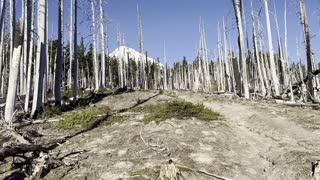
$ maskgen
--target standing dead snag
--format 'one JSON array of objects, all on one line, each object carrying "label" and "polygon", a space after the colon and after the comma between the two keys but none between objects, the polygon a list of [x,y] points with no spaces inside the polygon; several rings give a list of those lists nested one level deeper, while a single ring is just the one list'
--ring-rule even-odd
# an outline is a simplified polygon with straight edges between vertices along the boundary
[{"label": "standing dead snag", "polygon": [[300,19],[304,34],[306,50],[307,69],[308,73],[308,77],[307,88],[308,92],[307,96],[309,100],[310,100],[314,99],[313,80],[313,74],[312,76],[313,68],[313,63],[311,47],[310,36],[309,27],[307,18],[305,5],[303,0],[299,0],[300,4]]},{"label": "standing dead snag", "polygon": [[268,40],[269,49],[270,61],[270,66],[271,76],[274,88],[275,94],[275,96],[279,96],[280,95],[280,91],[278,75],[277,75],[275,62],[273,46],[272,41],[272,35],[270,22],[269,11],[268,4],[268,0],[263,0],[264,2],[265,11],[266,17],[267,30]]},{"label": "standing dead snag", "polygon": [[239,35],[238,40],[239,50],[239,54],[240,62],[242,65],[241,75],[242,79],[242,85],[244,92],[241,94],[247,99],[249,99],[249,87],[248,85],[246,61],[244,50],[244,37],[243,33],[242,24],[241,10],[242,0],[233,0],[233,4],[236,17],[238,33]]},{"label": "standing dead snag", "polygon": [[37,113],[37,112],[42,110],[43,103],[42,102],[43,88],[44,70],[46,62],[45,52],[46,52],[47,45],[45,42],[47,32],[46,23],[46,14],[48,2],[47,0],[38,0],[38,42],[35,67],[34,87],[33,100],[31,116],[34,117]]},{"label": "standing dead snag", "polygon": [[12,63],[9,75],[9,79],[8,92],[6,100],[5,113],[5,121],[10,123],[13,121],[15,109],[16,99],[17,88],[18,82],[19,69],[21,54],[21,49],[22,51],[21,45],[18,45],[18,47],[14,48]]},{"label": "standing dead snag", "polygon": [[55,100],[55,104],[60,106],[61,104],[61,84],[62,66],[62,61],[63,61],[62,57],[63,35],[63,5],[64,1],[63,0],[59,0],[58,20],[58,41],[57,54],[55,72],[55,76],[54,90]]}]

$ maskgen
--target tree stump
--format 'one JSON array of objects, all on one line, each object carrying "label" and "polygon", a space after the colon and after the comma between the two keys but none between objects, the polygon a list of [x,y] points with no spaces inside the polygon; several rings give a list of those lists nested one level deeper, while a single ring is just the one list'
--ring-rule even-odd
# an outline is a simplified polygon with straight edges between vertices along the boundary
[{"label": "tree stump", "polygon": [[314,161],[316,162],[312,162],[312,176],[314,179],[315,180],[320,180],[320,161]]},{"label": "tree stump", "polygon": [[161,166],[160,174],[159,179],[162,180],[178,180],[181,178],[179,178],[181,174],[179,170],[176,167],[171,159],[170,159],[168,164],[165,164]]}]

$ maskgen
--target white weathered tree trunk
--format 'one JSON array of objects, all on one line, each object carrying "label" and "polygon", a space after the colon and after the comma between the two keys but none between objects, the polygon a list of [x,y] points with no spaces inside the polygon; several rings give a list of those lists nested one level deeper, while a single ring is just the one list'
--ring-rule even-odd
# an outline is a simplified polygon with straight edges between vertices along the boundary
[{"label": "white weathered tree trunk", "polygon": [[92,18],[92,36],[93,52],[94,70],[95,87],[95,91],[98,92],[100,87],[99,84],[99,66],[97,58],[97,52],[96,47],[97,49],[96,40],[96,28],[95,5],[95,0],[91,0],[91,4]]},{"label": "white weathered tree trunk", "polygon": [[163,89],[166,90],[167,90],[167,63],[166,50],[165,41],[164,44],[164,62],[163,67],[164,71],[163,80]]},{"label": "white weathered tree trunk", "polygon": [[239,37],[238,36],[239,54],[240,61],[242,65],[241,75],[242,77],[242,84],[244,92],[241,94],[247,99],[249,99],[250,98],[248,82],[247,75],[247,68],[245,55],[244,50],[244,41],[242,25],[241,10],[240,5],[241,7],[242,1],[243,0],[234,0],[233,3],[234,8],[237,22],[237,26]]},{"label": "white weathered tree trunk", "polygon": [[226,72],[227,84],[228,88],[228,92],[231,92],[231,82],[230,67],[228,55],[227,40],[227,34],[226,36],[227,31],[227,27],[226,27],[224,19],[223,20],[223,26],[224,42],[224,56],[225,60]]},{"label": "white weathered tree trunk", "polygon": [[[253,38],[254,52],[257,65],[259,79],[260,81],[260,87],[262,95],[265,96],[266,94],[265,82],[264,80],[262,71],[260,61],[260,57],[258,49],[257,39],[256,30],[256,23],[253,11],[253,7],[252,10],[252,25],[253,31],[252,29],[253,34]],[[252,7],[252,4],[251,5]]]},{"label": "white weathered tree trunk", "polygon": [[102,55],[101,62],[101,74],[102,88],[105,88],[106,86],[106,78],[105,61],[105,43],[104,20],[103,6],[103,2],[104,1],[100,0],[100,7],[99,5],[100,13],[100,33],[101,49],[101,57]]},{"label": "white weathered tree trunk", "polygon": [[28,22],[30,22],[31,27],[30,28],[30,45],[28,61],[27,67],[28,65],[27,71],[27,75],[26,90],[25,105],[24,109],[27,114],[29,111],[29,103],[31,87],[31,76],[33,60],[33,52],[34,42],[33,40],[34,36],[32,31],[34,30],[34,22],[35,12],[34,8],[35,4],[35,0],[32,0],[31,7],[31,11],[27,13],[29,13]]},{"label": "white weathered tree trunk", "polygon": [[310,37],[309,26],[307,18],[305,5],[303,0],[299,0],[300,6],[300,19],[302,26],[304,34],[305,44],[306,50],[306,54],[308,77],[307,88],[308,92],[307,96],[309,100],[313,100],[314,98],[314,92],[313,87],[314,89],[313,82],[313,75],[312,75],[314,63],[312,57],[311,44]]},{"label": "white weathered tree trunk", "polygon": [[12,64],[9,76],[8,93],[7,92],[5,111],[5,120],[7,123],[11,123],[13,120],[15,111],[16,97],[18,82],[20,64],[21,54],[21,52],[22,48],[20,44],[18,47],[14,48],[13,58],[12,60]]},{"label": "white weathered tree trunk", "polygon": [[267,29],[268,41],[269,48],[270,64],[271,75],[274,88],[274,93],[275,96],[279,96],[280,94],[279,80],[277,75],[275,63],[274,53],[272,39],[272,35],[270,22],[269,11],[268,4],[268,0],[262,0],[264,1],[264,5],[266,18]]},{"label": "white weathered tree trunk", "polygon": [[54,90],[55,100],[55,104],[59,106],[61,105],[61,83],[62,67],[63,55],[62,57],[63,37],[63,6],[64,0],[59,0],[58,20],[58,39],[57,54],[55,70],[55,77]]},{"label": "white weathered tree trunk", "polygon": [[72,67],[74,55],[73,54],[73,25],[74,27],[73,20],[74,17],[73,12],[73,6],[74,0],[70,0],[70,14],[69,31],[69,63],[68,80],[68,88],[71,88],[72,80]]},{"label": "white weathered tree trunk", "polygon": [[76,104],[77,100],[77,91],[78,73],[78,67],[77,50],[77,0],[74,0],[74,45],[74,53],[73,72],[73,82],[72,86],[73,92],[73,103]]},{"label": "white weathered tree trunk", "polygon": [[46,12],[47,0],[38,0],[38,41],[36,57],[35,72],[34,85],[33,102],[32,106],[31,117],[35,117],[37,114],[37,112],[41,111],[43,107],[42,101],[43,87],[43,82],[46,57],[45,56],[46,52],[46,48],[45,39],[47,29],[46,28]]},{"label": "white weathered tree trunk", "polygon": [[13,52],[14,47],[14,43],[16,28],[15,9],[16,9],[15,4],[15,0],[11,0],[9,1],[10,3],[10,49],[9,53],[10,61],[10,65],[9,67],[11,68]]}]

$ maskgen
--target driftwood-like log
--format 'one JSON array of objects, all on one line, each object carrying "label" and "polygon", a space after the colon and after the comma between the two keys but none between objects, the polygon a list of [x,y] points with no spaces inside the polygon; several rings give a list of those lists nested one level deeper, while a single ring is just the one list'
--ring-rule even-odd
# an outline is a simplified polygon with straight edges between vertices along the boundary
[{"label": "driftwood-like log", "polygon": [[303,103],[295,102],[290,102],[280,101],[276,101],[277,104],[280,104],[292,107],[319,107],[320,109],[320,104]]},{"label": "driftwood-like log", "polygon": [[0,161],[2,161],[6,158],[12,156],[19,155],[17,154],[22,154],[30,152],[39,151],[47,151],[47,148],[45,148],[39,145],[33,145],[19,144],[21,145],[17,145],[10,147],[5,147],[0,149]]}]

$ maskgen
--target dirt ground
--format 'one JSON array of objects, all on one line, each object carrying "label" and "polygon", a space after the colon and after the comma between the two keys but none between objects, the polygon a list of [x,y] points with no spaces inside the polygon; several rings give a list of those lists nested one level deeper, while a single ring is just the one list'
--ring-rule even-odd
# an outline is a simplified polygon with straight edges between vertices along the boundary
[{"label": "dirt ground", "polygon": [[[312,179],[311,175],[312,171],[311,165],[313,161],[320,160],[320,111],[309,108],[295,108],[269,103],[263,103],[254,101],[236,100],[221,96],[177,91],[169,92],[159,95],[157,91],[151,91],[145,92],[137,91],[104,98],[97,106],[107,105],[114,110],[119,110],[131,107],[145,99],[151,98],[140,106],[181,99],[195,103],[202,103],[207,107],[219,113],[224,117],[220,120],[209,122],[200,121],[194,118],[185,120],[170,119],[158,125],[154,123],[144,124],[143,119],[145,114],[136,112],[124,111],[119,114],[124,117],[125,121],[108,126],[100,126],[95,129],[77,136],[71,139],[54,150],[62,155],[77,151],[85,151],[81,154],[70,158],[70,162],[74,159],[78,162],[76,166],[68,167],[63,166],[52,170],[43,179],[104,179],[108,180],[125,179],[158,179],[161,165],[167,163],[171,158],[176,166],[184,166],[203,171],[230,179]],[[211,176],[186,170],[182,171],[183,179],[192,180],[215,179]],[[48,133],[46,129],[39,127],[39,133]]]}]

